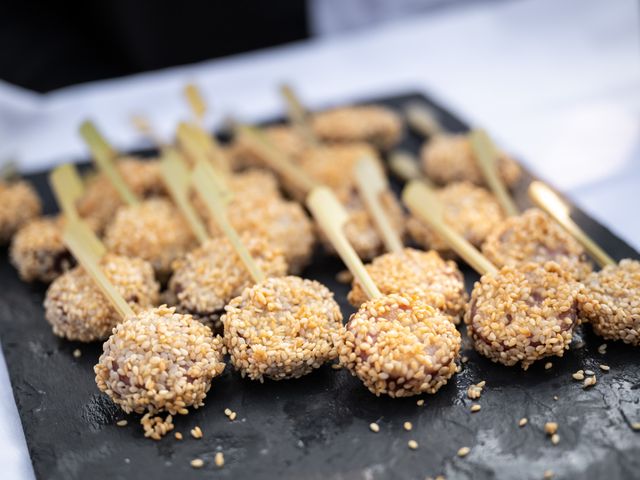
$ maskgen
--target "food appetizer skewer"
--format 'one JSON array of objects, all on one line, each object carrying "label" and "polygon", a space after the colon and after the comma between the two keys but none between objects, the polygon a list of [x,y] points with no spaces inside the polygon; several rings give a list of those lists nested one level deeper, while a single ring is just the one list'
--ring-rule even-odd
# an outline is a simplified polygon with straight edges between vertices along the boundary
[{"label": "food appetizer skewer", "polygon": [[579,241],[602,268],[599,272],[593,272],[584,279],[585,291],[578,297],[580,312],[591,323],[596,334],[610,340],[619,340],[635,346],[640,345],[640,261],[629,259],[622,259],[618,264],[571,219],[569,208],[556,193],[543,183],[536,181],[529,186],[529,196],[535,204],[550,215],[570,234]]},{"label": "food appetizer skewer", "polygon": [[422,302],[418,296],[409,293],[382,295],[349,242],[343,230],[348,215],[335,196],[327,187],[317,187],[309,195],[307,204],[317,221],[369,298],[347,322],[345,334],[339,349],[341,363],[360,379],[371,392],[377,395],[385,394],[394,397],[410,396],[425,393],[434,393],[446,383],[456,370],[456,360],[460,347],[460,336],[454,325],[436,309]]},{"label": "food appetizer skewer", "polygon": [[465,316],[468,334],[472,339],[476,350],[493,361],[509,366],[519,363],[525,370],[534,362],[551,355],[562,356],[570,344],[574,327],[578,324],[578,299],[583,287],[555,262],[508,265],[498,270],[470,244],[449,227],[441,218],[442,211],[433,192],[422,183],[413,181],[403,190],[403,199],[412,212],[419,216],[447,240],[453,249],[482,275],[472,291],[470,305]]}]

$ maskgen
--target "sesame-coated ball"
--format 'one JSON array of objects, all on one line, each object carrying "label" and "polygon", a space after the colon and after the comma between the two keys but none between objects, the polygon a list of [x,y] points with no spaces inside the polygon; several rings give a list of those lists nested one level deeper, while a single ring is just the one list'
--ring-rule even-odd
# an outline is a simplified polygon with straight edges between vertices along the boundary
[{"label": "sesame-coated ball", "polygon": [[[169,283],[169,288],[175,296],[177,302],[176,307],[178,312],[191,314],[197,319],[202,321],[216,331],[221,327],[219,319],[226,304],[253,283],[251,276],[226,237],[218,237],[207,242],[173,263],[174,272]],[[257,264],[266,276],[284,276],[288,269],[282,252],[273,250],[264,238],[244,234],[242,238],[243,243]]]},{"label": "sesame-coated ball", "polygon": [[541,210],[534,208],[525,211],[520,215],[508,218],[490,233],[482,246],[482,251],[489,261],[499,268],[505,265],[513,265],[525,262],[532,262],[543,263],[547,261],[554,261],[570,272],[577,279],[583,279],[592,271],[592,267],[582,246],[560,226]]},{"label": "sesame-coated ball", "polygon": [[530,263],[502,267],[497,274],[486,274],[476,283],[472,292],[470,306],[465,316],[468,335],[473,339],[475,350],[493,361],[509,366],[521,363],[523,369],[527,369],[533,362],[549,356],[562,356],[571,341],[574,326],[579,323],[577,298],[581,288],[571,275],[554,262],[548,262],[544,264]]},{"label": "sesame-coated ball", "polygon": [[312,127],[317,136],[321,139],[328,142],[366,142],[381,150],[388,150],[398,143],[402,135],[403,126],[401,118],[389,108],[377,105],[362,105],[364,106],[341,107],[314,114],[311,120]]},{"label": "sesame-coated ball", "polygon": [[421,302],[417,295],[404,293],[385,296],[367,301],[350,317],[339,351],[340,363],[347,368],[364,383],[371,392],[377,395],[386,394],[392,397],[402,397],[435,392],[444,385],[456,371],[456,360],[461,344],[460,334],[448,318],[440,314],[438,310]]},{"label": "sesame-coated ball", "polygon": [[[54,333],[69,340],[88,342],[107,339],[114,326],[121,321],[119,314],[95,284],[92,278],[79,266],[56,278],[47,291],[44,304],[45,310],[45,317],[52,327]],[[100,261],[101,269],[117,290],[134,310],[149,308],[157,304],[159,292],[159,284],[155,281],[153,269],[150,264],[140,259],[124,257],[108,253]]]},{"label": "sesame-coated ball", "polygon": [[107,248],[111,251],[125,256],[141,258],[150,262],[160,278],[167,277],[171,270],[171,263],[180,256],[186,253],[195,243],[195,239],[188,225],[180,213],[168,200],[158,198],[144,201],[139,204],[131,206],[125,206],[118,209],[112,222],[106,229],[104,241]]},{"label": "sesame-coated ball", "polygon": [[268,279],[245,290],[225,307],[226,312],[222,319],[224,326],[224,341],[233,365],[244,376],[261,381],[265,378],[279,380],[300,377],[309,373],[314,369],[337,357],[336,345],[342,333],[342,315],[331,291],[316,281],[289,276]]},{"label": "sesame-coated ball", "polygon": [[[466,310],[467,298],[463,276],[453,261],[444,261],[436,251],[427,252],[405,247],[400,253],[388,253],[374,259],[372,263],[366,265],[367,271],[382,294],[387,295],[393,293],[404,293],[417,296],[422,302],[437,308],[453,322],[457,324]],[[348,295],[348,301],[357,308],[368,300],[359,282],[354,278],[352,289]]]},{"label": "sesame-coated ball", "polygon": [[97,386],[127,413],[155,413],[165,411],[172,415],[188,413],[187,407],[201,407],[211,384],[211,380],[224,370],[222,343],[220,337],[214,337],[210,329],[190,316],[175,313],[175,309],[163,306],[144,311],[118,324],[103,347],[103,352],[94,368]]},{"label": "sesame-coated ball", "polygon": [[10,258],[12,263],[18,271],[21,279],[27,282],[37,281],[49,283],[73,266],[75,262],[63,242],[62,237],[62,217],[42,217],[31,220],[26,224],[14,235],[10,249]]},{"label": "sesame-coated ball", "polygon": [[[444,222],[470,242],[473,246],[479,247],[485,239],[505,218],[502,209],[493,195],[488,191],[469,182],[459,182],[450,184],[436,191],[435,195],[442,204]],[[455,256],[446,242],[430,228],[418,218],[411,216],[407,221],[407,228],[412,239],[424,248],[436,250],[447,257]]]},{"label": "sesame-coated ball", "polygon": [[[443,185],[453,182],[469,181],[477,185],[485,185],[484,178],[478,165],[468,136],[461,134],[448,134],[437,136],[427,142],[422,148],[420,154],[423,168],[427,176],[436,183]],[[519,181],[522,175],[521,167],[510,157],[505,152],[499,152],[498,163],[498,170],[503,180],[508,187],[514,187]]]},{"label": "sesame-coated ball", "polygon": [[617,265],[606,266],[601,271],[591,273],[584,281],[585,289],[578,297],[581,314],[591,323],[596,334],[608,340],[620,340],[626,343],[636,346],[640,345],[640,263],[636,260],[624,259]]},{"label": "sesame-coated ball", "polygon": [[41,209],[41,203],[37,194],[31,185],[25,181],[7,182],[0,180],[0,246],[8,243],[16,232],[29,221],[40,215]]}]

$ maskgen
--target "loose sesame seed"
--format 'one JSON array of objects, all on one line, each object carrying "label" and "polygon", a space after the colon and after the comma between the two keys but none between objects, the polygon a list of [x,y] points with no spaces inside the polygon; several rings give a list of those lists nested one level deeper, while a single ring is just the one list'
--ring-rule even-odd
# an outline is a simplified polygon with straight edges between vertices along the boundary
[{"label": "loose sesame seed", "polygon": [[524,417],[519,420],[518,424],[520,427],[524,427],[528,422],[528,419],[525,417]]},{"label": "loose sesame seed", "polygon": [[605,355],[604,354],[606,353],[607,349],[607,344],[605,343],[603,344],[601,344],[598,348],[598,353]]},{"label": "loose sesame seed", "polygon": [[462,356],[461,361],[463,364],[468,362],[469,359],[468,356]]},{"label": "loose sesame seed", "polygon": [[416,404],[418,405],[416,406],[423,406],[425,402],[424,399],[421,399],[417,400]]},{"label": "loose sesame seed", "polygon": [[197,426],[192,429],[191,430],[190,432],[193,438],[198,439],[199,439],[203,437],[203,433],[199,426]]},{"label": "loose sesame seed", "polygon": [[82,354],[81,350],[80,349],[76,349],[73,351],[73,355],[75,358],[79,358]]},{"label": "loose sesame seed", "polygon": [[632,429],[637,431],[640,430],[640,422],[634,422],[630,424]]},{"label": "loose sesame seed", "polygon": [[471,451],[469,447],[462,447],[458,450],[457,454],[459,457],[463,457],[467,456],[470,452]]},{"label": "loose sesame seed", "polygon": [[232,412],[229,408],[225,408],[224,413],[228,418],[230,416]]},{"label": "loose sesame seed", "polygon": [[177,440],[181,440],[183,439],[183,435],[179,432],[175,432],[175,434],[174,435]]},{"label": "loose sesame seed", "polygon": [[554,476],[554,474],[552,470],[545,470],[543,477],[544,480],[552,480]]},{"label": "loose sesame seed", "polygon": [[588,388],[596,384],[597,382],[596,377],[594,376],[590,376],[585,379],[583,383],[583,388]]},{"label": "loose sesame seed", "polygon": [[123,427],[127,425],[128,423],[129,422],[125,419],[121,420],[120,419],[117,423],[116,422],[117,426]]},{"label": "loose sesame seed", "polygon": [[546,362],[544,367],[545,369],[546,370],[551,369],[553,367],[553,363],[551,362]]},{"label": "loose sesame seed", "polygon": [[412,423],[407,421],[408,422],[404,422],[403,427],[406,431],[411,431],[413,427]]},{"label": "loose sesame seed", "polygon": [[572,374],[572,378],[575,380],[581,381],[584,380],[585,376],[584,375],[584,371],[582,370],[580,370]]},{"label": "loose sesame seed", "polygon": [[190,463],[193,468],[201,468],[204,466],[204,462],[202,459],[198,458],[191,460],[191,462]]},{"label": "loose sesame seed", "polygon": [[231,414],[229,416],[229,420],[233,421],[234,420],[235,420],[237,416],[236,412],[231,412]]},{"label": "loose sesame seed", "polygon": [[379,432],[380,428],[378,424],[374,422],[371,422],[369,426],[370,430],[375,433]]},{"label": "loose sesame seed", "polygon": [[557,445],[559,443],[560,439],[559,435],[556,433],[551,436],[551,440],[552,444]]},{"label": "loose sesame seed", "polygon": [[594,376],[595,374],[596,373],[592,370],[586,370],[584,371],[585,375],[590,376]]},{"label": "loose sesame seed", "polygon": [[419,447],[418,442],[412,439],[408,441],[408,447],[413,450],[415,450]]},{"label": "loose sesame seed", "polygon": [[221,468],[223,467],[225,463],[224,454],[221,452],[217,452],[214,457],[214,462],[217,467]]},{"label": "loose sesame seed", "polygon": [[480,411],[481,409],[481,405],[477,404],[475,404],[471,406],[470,411],[474,413]]},{"label": "loose sesame seed", "polygon": [[610,371],[610,367],[609,366],[604,364],[600,364],[599,366],[601,370],[606,372]]},{"label": "loose sesame seed", "polygon": [[556,401],[560,398],[556,395],[553,396],[554,401]]},{"label": "loose sesame seed", "polygon": [[555,434],[557,432],[558,428],[558,424],[555,422],[546,422],[544,426],[544,430],[546,434],[551,435]]}]

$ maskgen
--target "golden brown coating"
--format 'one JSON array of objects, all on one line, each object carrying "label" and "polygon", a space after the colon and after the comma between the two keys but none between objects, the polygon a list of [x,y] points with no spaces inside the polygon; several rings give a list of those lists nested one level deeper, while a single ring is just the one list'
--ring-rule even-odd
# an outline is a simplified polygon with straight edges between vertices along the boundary
[{"label": "golden brown coating", "polygon": [[[219,319],[226,304],[232,299],[241,294],[243,290],[253,284],[252,278],[226,237],[218,237],[207,242],[173,263],[174,272],[169,283],[169,288],[175,296],[177,312],[182,313],[189,313],[216,331],[220,329]],[[287,271],[287,265],[282,252],[273,250],[265,238],[244,234],[242,238],[243,243],[257,264],[266,276],[285,276]]]},{"label": "golden brown coating", "polygon": [[538,209],[533,208],[525,211],[520,215],[508,218],[490,233],[482,246],[482,253],[496,266],[513,265],[525,262],[532,262],[543,263],[547,261],[554,261],[573,274],[576,279],[584,279],[592,270],[592,265],[589,261],[585,251],[580,244],[545,213]]},{"label": "golden brown coating", "polygon": [[[444,185],[452,182],[469,181],[477,185],[485,185],[484,179],[476,160],[468,136],[463,134],[447,134],[436,136],[425,143],[420,152],[423,170],[430,179],[439,184]],[[504,152],[499,152],[498,165],[499,172],[507,186],[511,188],[518,183],[522,175],[521,166]]]},{"label": "golden brown coating", "polygon": [[318,282],[293,276],[268,279],[243,291],[242,295],[235,298],[225,308],[226,312],[222,319],[224,326],[224,340],[233,365],[243,376],[262,381],[265,377],[275,380],[297,378],[307,374],[329,361],[337,357],[336,345],[342,333],[342,315],[331,291]]},{"label": "golden brown coating", "polygon": [[155,413],[165,411],[172,415],[188,413],[187,407],[200,408],[210,388],[212,379],[221,374],[224,369],[222,343],[220,337],[214,337],[210,329],[188,315],[175,314],[175,309],[162,306],[154,309],[144,311],[118,324],[103,347],[103,353],[94,368],[97,386],[127,413]]},{"label": "golden brown coating", "polygon": [[[470,242],[474,246],[479,247],[488,235],[501,224],[505,217],[499,204],[493,195],[485,189],[478,187],[469,182],[459,182],[450,184],[436,191],[436,196],[443,206],[443,217],[446,223]],[[414,241],[424,248],[436,250],[447,257],[455,256],[445,241],[418,218],[411,216],[407,221],[407,228]]]},{"label": "golden brown coating", "polygon": [[473,339],[475,350],[495,362],[510,366],[520,363],[523,369],[527,369],[533,362],[549,356],[563,356],[571,341],[574,326],[579,323],[578,312],[578,296],[582,287],[556,262],[548,262],[544,264],[530,263],[502,267],[497,274],[486,274],[476,283],[472,292],[470,306],[465,318],[468,335]]},{"label": "golden brown coating", "polygon": [[37,281],[49,283],[73,266],[74,260],[62,240],[62,217],[41,217],[30,221],[19,230],[13,238],[10,249],[10,258],[12,263],[18,271],[21,279],[27,282]]},{"label": "golden brown coating", "polygon": [[401,118],[391,109],[378,105],[361,105],[363,106],[342,107],[324,111],[314,114],[311,119],[312,127],[316,135],[321,139],[328,142],[366,142],[381,150],[388,150],[398,143],[402,135],[403,126]]},{"label": "golden brown coating", "polygon": [[461,344],[460,334],[448,318],[440,314],[438,310],[421,302],[415,294],[393,294],[368,301],[352,316],[346,326],[346,331],[339,349],[340,363],[347,368],[364,383],[371,392],[377,395],[386,394],[392,397],[402,397],[437,392],[457,370],[456,361]]},{"label": "golden brown coating", "polygon": [[161,278],[168,276],[171,271],[171,263],[192,248],[195,244],[195,239],[188,225],[180,213],[168,200],[157,198],[146,200],[134,206],[122,206],[116,213],[115,217],[106,229],[104,241],[106,246],[109,250],[124,256],[141,258],[151,263],[157,275]]},{"label": "golden brown coating", "polygon": [[8,243],[16,232],[29,221],[40,215],[41,211],[41,203],[37,194],[31,185],[25,181],[7,182],[0,180],[0,246]]},{"label": "golden brown coating", "polygon": [[[112,330],[121,320],[119,314],[95,284],[91,277],[79,266],[56,278],[47,291],[44,304],[45,310],[45,317],[52,327],[54,334],[69,340],[88,342],[107,339]],[[135,311],[155,306],[158,302],[159,285],[155,280],[153,269],[150,264],[140,259],[124,257],[108,253],[100,261],[101,269],[117,290]]]},{"label": "golden brown coating", "polygon": [[596,334],[608,340],[620,340],[626,343],[636,346],[640,345],[640,263],[636,260],[624,259],[617,265],[606,266],[601,271],[592,273],[584,280],[585,289],[579,296],[580,312],[591,323]]},{"label": "golden brown coating", "polygon": [[[269,142],[292,160],[296,162],[308,146],[303,136],[299,134],[296,129],[288,125],[276,125],[263,128],[262,131]],[[260,152],[255,149],[250,143],[243,141],[243,136],[235,137],[235,141],[227,151],[228,155],[231,160],[234,169],[239,170],[250,167],[264,167],[265,163],[262,159]]]},{"label": "golden brown coating", "polygon": [[[467,299],[463,276],[453,261],[444,261],[436,251],[430,251],[426,252],[406,247],[401,253],[388,253],[375,258],[372,263],[366,265],[367,271],[382,294],[387,295],[393,293],[415,295],[422,302],[437,308],[455,324],[459,323],[466,309]],[[351,290],[348,295],[348,301],[357,308],[368,300],[359,282],[354,279]]]}]

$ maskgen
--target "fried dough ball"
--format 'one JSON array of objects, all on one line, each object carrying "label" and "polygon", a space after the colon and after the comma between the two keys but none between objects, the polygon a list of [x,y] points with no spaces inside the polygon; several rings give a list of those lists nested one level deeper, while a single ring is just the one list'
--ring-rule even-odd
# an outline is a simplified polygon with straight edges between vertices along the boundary
[{"label": "fried dough ball", "polygon": [[[436,251],[427,252],[405,247],[400,253],[388,253],[375,258],[372,263],[366,265],[367,271],[382,294],[403,293],[414,295],[422,302],[437,308],[455,324],[459,323],[466,309],[467,299],[463,276],[453,261],[444,261]],[[348,295],[348,301],[357,308],[367,301],[367,297],[358,281],[354,279],[351,290]]]},{"label": "fried dough ball", "polygon": [[[92,278],[79,266],[60,276],[49,286],[44,303],[46,320],[51,324],[54,334],[69,340],[87,342],[106,339],[110,335],[112,330],[121,320],[118,313],[96,285]],[[116,289],[134,310],[149,308],[157,304],[159,293],[159,285],[155,280],[153,269],[150,264],[140,259],[124,257],[108,253],[100,261],[100,268]]]},{"label": "fried dough ball", "polygon": [[323,285],[315,281],[292,276],[268,279],[243,291],[242,295],[235,298],[225,307],[226,312],[222,319],[224,326],[224,341],[230,356],[231,362],[243,377],[261,381],[265,378],[279,380],[301,377],[338,356],[336,346],[342,332],[342,313],[331,292]]},{"label": "fried dough ball", "polygon": [[461,344],[460,334],[448,318],[440,314],[438,310],[421,302],[417,295],[405,293],[385,296],[367,301],[351,317],[346,326],[346,331],[339,349],[340,363],[360,379],[371,392],[377,395],[386,394],[392,397],[402,397],[437,392],[457,370],[456,361]]},{"label": "fried dough ball", "polygon": [[175,309],[162,306],[157,308],[143,311],[117,325],[103,347],[103,352],[94,368],[98,388],[107,395],[126,412],[149,413],[153,414],[164,411],[172,415],[188,413],[187,407],[201,407],[211,384],[211,380],[221,374],[224,369],[222,343],[220,337],[212,335],[211,330],[190,316],[175,313]]},{"label": "fried dough ball", "polygon": [[[262,130],[267,140],[275,147],[296,163],[308,146],[303,136],[298,133],[295,128],[287,125],[276,125],[266,127]],[[242,135],[234,141],[228,152],[229,158],[231,159],[234,169],[239,170],[249,167],[264,166],[264,162],[259,152],[249,144],[242,140]]]},{"label": "fried dough ball", "polygon": [[195,245],[195,239],[188,225],[180,213],[168,200],[158,198],[144,201],[137,205],[121,207],[116,213],[115,217],[106,229],[104,241],[106,246],[109,250],[121,255],[141,258],[150,262],[159,278],[166,278],[171,271],[171,263],[180,256],[184,254]]},{"label": "fried dough ball", "polygon": [[39,281],[49,283],[73,266],[75,262],[72,256],[64,244],[62,238],[62,231],[63,221],[62,217],[40,217],[27,222],[14,236],[10,248],[10,256],[11,262],[18,271],[21,279],[27,282]]},{"label": "fried dough ball", "polygon": [[565,269],[572,273],[576,279],[584,279],[592,270],[592,265],[589,261],[585,251],[577,241],[541,210],[533,208],[525,211],[520,215],[508,218],[490,233],[482,247],[482,252],[495,266],[499,267],[527,262],[543,263],[550,260],[558,263]]},{"label": "fried dough ball", "polygon": [[7,182],[0,180],[0,246],[8,243],[16,232],[29,221],[39,216],[41,212],[41,202],[36,192],[30,184],[25,181]]},{"label": "fried dough ball", "polygon": [[523,369],[527,369],[533,362],[549,356],[563,356],[571,341],[574,326],[578,324],[578,297],[582,287],[556,262],[548,262],[544,264],[528,263],[502,267],[497,274],[486,274],[474,285],[469,309],[465,316],[468,335],[472,338],[476,350],[491,360],[511,367],[520,362]]},{"label": "fried dough ball", "polygon": [[[468,135],[463,134],[437,135],[423,146],[420,153],[423,170],[430,179],[439,184],[444,185],[454,182],[469,181],[477,185],[485,185],[484,178],[475,158]],[[521,167],[513,159],[503,152],[499,152],[498,169],[503,180],[508,187],[513,188],[519,181],[522,175]]]},{"label": "fried dough ball", "polygon": [[341,107],[314,114],[311,119],[312,128],[317,136],[321,139],[328,142],[366,142],[381,150],[389,150],[399,142],[402,134],[403,125],[400,117],[391,109],[378,105],[362,105],[364,106]]},{"label": "fried dough ball", "polygon": [[[221,325],[219,320],[225,305],[253,283],[251,276],[226,237],[217,237],[207,242],[173,263],[174,272],[169,283],[169,288],[175,296],[177,303],[176,308],[179,313],[188,313],[212,328],[214,332],[220,330]],[[242,238],[243,243],[259,267],[268,277],[286,275],[287,266],[282,252],[273,250],[266,240],[260,237],[244,234]]]},{"label": "fried dough ball", "polygon": [[[493,195],[485,189],[475,186],[469,182],[459,182],[450,184],[436,191],[436,196],[443,206],[443,217],[446,223],[473,245],[479,247],[488,235],[501,224],[505,217],[499,204]],[[407,221],[407,228],[414,241],[424,248],[436,250],[446,257],[454,257],[455,255],[450,249],[447,243],[418,218],[411,216]]]},{"label": "fried dough ball", "polygon": [[579,297],[580,311],[592,325],[596,334],[608,340],[620,340],[626,343],[636,346],[640,345],[640,263],[636,260],[624,259],[617,265],[606,266],[601,271],[591,273],[584,282],[585,290]]}]

